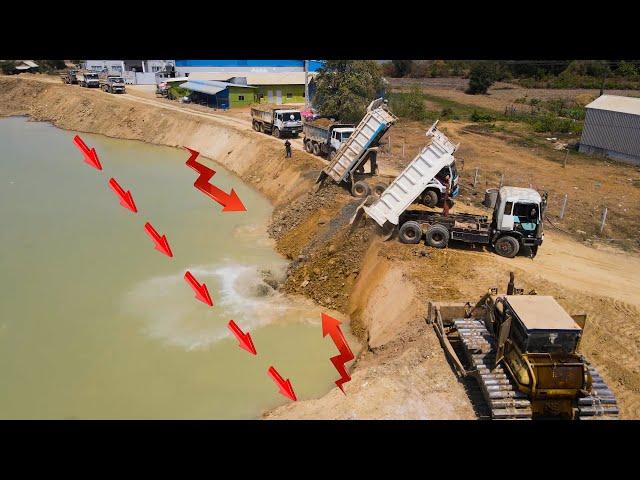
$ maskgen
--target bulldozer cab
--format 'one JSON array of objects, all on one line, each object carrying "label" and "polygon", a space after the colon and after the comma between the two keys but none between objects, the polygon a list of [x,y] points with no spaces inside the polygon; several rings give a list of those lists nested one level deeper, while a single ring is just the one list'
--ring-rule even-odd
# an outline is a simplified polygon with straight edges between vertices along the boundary
[{"label": "bulldozer cab", "polygon": [[[502,346],[507,337],[524,353],[571,354],[576,353],[582,334],[582,327],[550,296],[528,295],[506,295],[503,299],[502,305],[504,317],[509,320],[509,333],[504,335],[500,331],[498,348]],[[505,320],[502,325],[508,324]]]}]

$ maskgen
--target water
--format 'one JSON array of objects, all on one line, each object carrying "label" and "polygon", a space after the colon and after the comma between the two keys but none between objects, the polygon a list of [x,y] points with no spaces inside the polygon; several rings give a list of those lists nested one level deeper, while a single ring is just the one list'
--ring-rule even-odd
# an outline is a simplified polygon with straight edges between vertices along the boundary
[{"label": "water", "polygon": [[[20,118],[0,118],[0,418],[142,418],[257,418],[264,409],[286,402],[266,372],[271,364],[286,378],[290,378],[299,399],[318,397],[330,389],[338,375],[328,359],[337,353],[329,338],[322,339],[319,309],[304,299],[286,298],[263,283],[262,270],[282,272],[287,263],[275,253],[265,231],[271,211],[268,201],[222,168],[215,168],[214,183],[227,192],[233,186],[248,210],[244,213],[221,213],[221,207],[193,187],[196,173],[183,164],[189,156],[186,151],[86,134],[80,136],[98,151],[104,170],[100,172],[86,165],[71,140],[75,133]],[[226,325],[230,318],[251,333],[259,355],[254,357],[238,347]],[[213,309],[198,301],[183,278],[186,268],[207,285],[215,304]],[[171,260],[155,250],[142,225],[149,220],[160,234],[166,234],[175,256]],[[139,211],[136,215],[121,207],[107,183],[112,176],[133,195]]]}]

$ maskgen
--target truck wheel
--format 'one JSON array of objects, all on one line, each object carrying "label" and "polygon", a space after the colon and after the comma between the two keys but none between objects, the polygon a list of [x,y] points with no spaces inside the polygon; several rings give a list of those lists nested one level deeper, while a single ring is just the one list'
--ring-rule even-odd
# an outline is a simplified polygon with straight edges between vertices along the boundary
[{"label": "truck wheel", "polygon": [[422,230],[420,226],[417,222],[413,221],[406,221],[400,228],[398,233],[398,237],[401,242],[407,244],[417,244],[420,242],[422,235]]},{"label": "truck wheel", "polygon": [[423,193],[421,201],[425,206],[431,207],[435,207],[438,203],[439,200],[438,195],[435,191],[431,190],[428,190]]},{"label": "truck wheel", "polygon": [[303,143],[305,151],[308,153],[312,153],[312,145],[310,141],[305,139]]},{"label": "truck wheel", "polygon": [[371,187],[367,182],[363,181],[357,181],[353,186],[351,191],[354,196],[362,198],[367,197],[371,192]]},{"label": "truck wheel", "polygon": [[264,125],[263,123],[259,123],[259,131],[262,133],[266,133],[265,130]]},{"label": "truck wheel", "polygon": [[279,138],[281,137],[281,133],[279,129],[280,128],[274,127],[273,132],[273,136],[277,138]]},{"label": "truck wheel", "polygon": [[450,237],[448,229],[445,226],[438,224],[432,226],[427,230],[425,234],[425,238],[426,244],[432,247],[437,248],[445,248],[448,244]]},{"label": "truck wheel", "polygon": [[312,146],[312,150],[314,155],[320,156],[321,154],[320,147],[318,143],[313,143]]},{"label": "truck wheel", "polygon": [[379,182],[381,183],[377,183],[373,188],[374,194],[379,197],[380,197],[385,190],[386,190],[387,186],[385,183]]},{"label": "truck wheel", "polygon": [[511,236],[506,235],[506,236],[501,237],[494,243],[494,248],[497,254],[504,257],[509,258],[514,258],[518,254],[520,247],[518,240]]},{"label": "truck wheel", "polygon": [[259,131],[260,129],[260,128],[258,123],[254,121],[253,123],[253,127],[254,131]]},{"label": "truck wheel", "polygon": [[328,158],[332,162],[336,154],[336,150],[335,149],[331,149],[329,153]]}]

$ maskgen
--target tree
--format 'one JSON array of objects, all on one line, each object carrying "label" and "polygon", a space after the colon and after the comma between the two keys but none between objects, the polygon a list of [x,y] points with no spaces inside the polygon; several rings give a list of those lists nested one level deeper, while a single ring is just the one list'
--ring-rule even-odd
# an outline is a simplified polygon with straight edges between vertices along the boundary
[{"label": "tree", "polygon": [[634,77],[638,75],[638,71],[633,63],[627,62],[622,60],[618,65],[616,71],[616,75],[623,77]]},{"label": "tree", "polygon": [[495,81],[496,77],[495,66],[489,62],[478,62],[471,68],[469,80],[469,86],[466,93],[473,94],[486,94],[488,89]]},{"label": "tree", "polygon": [[375,61],[367,60],[328,60],[320,69],[315,81],[317,86],[313,101],[316,108],[321,116],[334,117],[346,122],[357,122],[362,118],[368,105],[381,91],[383,86],[380,67]]},{"label": "tree", "polygon": [[394,67],[394,74],[393,76],[397,78],[402,77],[408,76],[411,72],[413,67],[413,60],[391,60]]},{"label": "tree", "polygon": [[0,61],[0,70],[4,75],[12,73],[15,67],[15,62],[11,60],[2,60],[4,61]]}]

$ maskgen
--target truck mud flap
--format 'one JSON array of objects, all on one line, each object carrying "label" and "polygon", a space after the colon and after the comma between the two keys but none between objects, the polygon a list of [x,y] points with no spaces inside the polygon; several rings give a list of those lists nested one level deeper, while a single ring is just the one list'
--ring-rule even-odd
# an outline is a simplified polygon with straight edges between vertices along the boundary
[{"label": "truck mud flap", "polygon": [[365,212],[363,207],[372,204],[376,199],[376,197],[372,195],[369,195],[361,202],[356,209],[354,214],[350,220],[350,224],[352,225],[351,230],[355,229],[360,223],[361,218],[362,219]]}]

